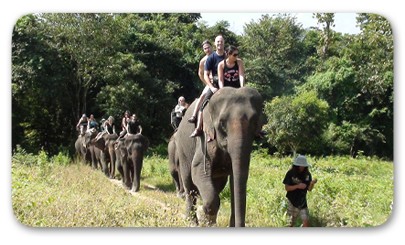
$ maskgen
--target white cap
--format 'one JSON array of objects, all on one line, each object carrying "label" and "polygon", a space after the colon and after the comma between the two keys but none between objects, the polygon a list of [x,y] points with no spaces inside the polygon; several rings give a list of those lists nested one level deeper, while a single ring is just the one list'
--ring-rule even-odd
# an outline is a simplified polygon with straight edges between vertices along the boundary
[{"label": "white cap", "polygon": [[294,160],[293,165],[297,166],[308,167],[310,166],[307,161],[306,157],[302,155],[298,155]]}]

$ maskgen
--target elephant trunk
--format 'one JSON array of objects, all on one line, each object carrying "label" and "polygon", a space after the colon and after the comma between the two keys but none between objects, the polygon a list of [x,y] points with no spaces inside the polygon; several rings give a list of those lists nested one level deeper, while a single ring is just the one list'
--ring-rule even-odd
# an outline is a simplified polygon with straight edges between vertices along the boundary
[{"label": "elephant trunk", "polygon": [[114,145],[110,145],[108,149],[109,149],[110,161],[110,178],[114,179],[115,177],[116,160],[116,156],[115,152]]},{"label": "elephant trunk", "polygon": [[230,134],[232,136],[228,136],[228,150],[232,163],[232,174],[230,179],[231,183],[231,193],[233,193],[232,201],[232,205],[231,226],[233,225],[237,227],[245,227],[246,201],[247,183],[249,172],[250,159],[250,155],[252,148],[253,137],[248,133],[247,125],[242,122],[242,123],[238,125],[236,132],[240,133]]}]

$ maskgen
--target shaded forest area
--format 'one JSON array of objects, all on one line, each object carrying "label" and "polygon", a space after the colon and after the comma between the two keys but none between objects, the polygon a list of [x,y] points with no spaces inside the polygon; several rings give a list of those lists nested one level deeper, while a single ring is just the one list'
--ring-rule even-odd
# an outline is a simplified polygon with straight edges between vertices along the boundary
[{"label": "shaded forest area", "polygon": [[190,104],[204,88],[197,75],[198,62],[203,56],[201,44],[204,39],[214,40],[216,35],[221,34],[225,37],[225,44],[239,46],[240,56],[245,62],[247,86],[255,87],[262,95],[265,101],[265,124],[263,128],[267,133],[260,145],[273,153],[288,154],[297,152],[316,155],[370,155],[393,159],[393,107],[394,99],[393,34],[390,24],[384,17],[373,14],[358,14],[356,19],[361,31],[357,34],[345,34],[333,31],[334,13],[318,13],[313,16],[323,28],[304,29],[290,14],[264,15],[257,21],[246,24],[242,34],[238,35],[229,30],[229,22],[221,21],[210,27],[202,21],[199,13],[85,14],[47,14],[28,14],[17,21],[13,30],[12,45],[12,142],[13,151],[19,145],[29,152],[37,152],[42,149],[51,155],[61,152],[73,153],[77,135],[76,124],[83,113],[94,115],[98,121],[111,115],[116,119],[118,130],[120,120],[125,110],[136,113],[142,122],[143,134],[149,138],[152,147],[165,146],[173,131],[170,122],[170,113],[182,94]]}]

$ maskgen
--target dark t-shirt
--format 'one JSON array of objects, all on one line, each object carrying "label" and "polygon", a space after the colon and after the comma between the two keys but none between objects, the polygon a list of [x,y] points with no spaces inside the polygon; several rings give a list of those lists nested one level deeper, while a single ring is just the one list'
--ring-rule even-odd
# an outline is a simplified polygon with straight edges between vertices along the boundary
[{"label": "dark t-shirt", "polygon": [[129,120],[128,123],[128,130],[130,134],[135,134],[139,132],[139,130],[140,122],[137,120]]},{"label": "dark t-shirt", "polygon": [[106,121],[104,127],[108,132],[109,134],[113,134],[114,133],[115,123],[109,124],[108,121]]},{"label": "dark t-shirt", "polygon": [[211,72],[213,79],[213,85],[218,88],[218,75],[217,77],[218,69],[218,64],[225,58],[225,54],[224,54],[221,56],[220,56],[215,52],[214,52],[210,55],[209,55],[205,63],[204,68],[205,71],[211,71]]},{"label": "dark t-shirt", "polygon": [[307,207],[307,203],[306,196],[309,185],[312,180],[312,176],[311,176],[310,172],[302,173],[298,173],[300,172],[293,170],[295,169],[290,169],[286,174],[284,180],[283,179],[283,184],[288,185],[296,185],[300,183],[303,183],[307,185],[307,188],[303,189],[297,189],[293,191],[288,191],[286,195],[286,196],[291,203],[296,207],[302,209]]},{"label": "dark t-shirt", "polygon": [[236,88],[240,88],[239,71],[238,63],[236,62],[234,66],[232,67],[228,67],[225,61],[224,68],[224,87],[228,87],[227,86]]}]

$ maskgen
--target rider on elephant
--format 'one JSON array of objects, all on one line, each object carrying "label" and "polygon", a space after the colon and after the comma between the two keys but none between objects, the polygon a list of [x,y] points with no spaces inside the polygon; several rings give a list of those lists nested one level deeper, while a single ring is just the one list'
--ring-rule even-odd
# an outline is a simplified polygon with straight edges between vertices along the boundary
[{"label": "rider on elephant", "polygon": [[122,139],[125,138],[126,135],[131,135],[139,133],[141,134],[142,132],[142,128],[140,123],[136,115],[137,114],[133,114],[128,121],[125,127],[125,131],[124,129],[120,134],[120,135],[116,141],[117,142]]},{"label": "rider on elephant", "polygon": [[122,131],[120,133],[119,138],[122,138],[127,132],[127,126],[128,122],[130,119],[130,111],[128,110],[126,110],[124,114],[124,116],[121,121],[121,129]]},{"label": "rider on elephant", "polygon": [[84,134],[86,131],[88,123],[88,119],[86,115],[87,114],[83,114],[76,126],[76,128],[79,132],[80,130],[80,136],[84,135]]},{"label": "rider on elephant", "polygon": [[96,136],[95,140],[98,141],[103,135],[107,133],[108,134],[116,134],[115,128],[114,117],[110,116],[109,117],[102,125],[103,131],[102,131]]},{"label": "rider on elephant", "polygon": [[91,128],[97,129],[98,125],[98,124],[95,119],[93,114],[91,114],[88,120],[88,124],[87,129],[89,130],[93,129]]},{"label": "rider on elephant", "polygon": [[139,120],[136,115],[137,114],[134,114],[130,117],[132,118],[128,121],[127,128],[128,135],[131,135],[139,133],[140,135],[142,132],[142,128]]},{"label": "rider on elephant", "polygon": [[[225,52],[224,48],[225,42],[223,35],[218,35],[215,40],[216,51],[211,54],[207,59],[204,66],[204,80],[206,84],[209,88],[205,94],[205,98],[199,110],[196,128],[190,136],[192,138],[197,136],[201,136],[203,132],[203,120],[202,116],[203,114],[203,110],[210,99],[215,92],[219,90],[218,79],[218,67],[219,63],[225,59]],[[211,75],[213,78],[212,83],[210,79]],[[192,121],[190,117],[189,122],[193,122]]]}]

